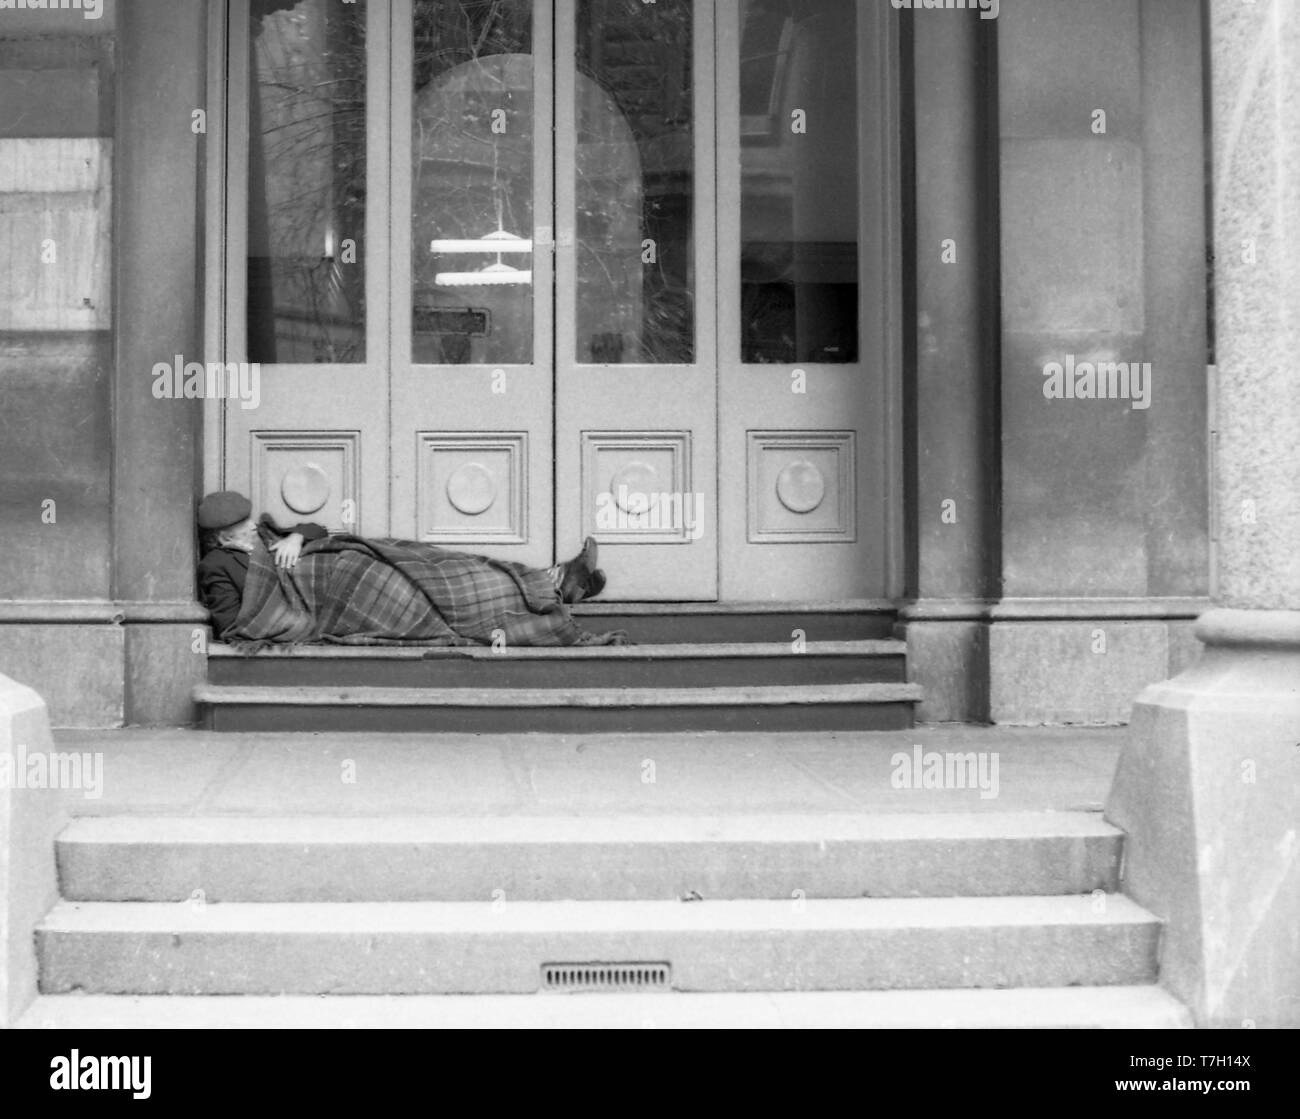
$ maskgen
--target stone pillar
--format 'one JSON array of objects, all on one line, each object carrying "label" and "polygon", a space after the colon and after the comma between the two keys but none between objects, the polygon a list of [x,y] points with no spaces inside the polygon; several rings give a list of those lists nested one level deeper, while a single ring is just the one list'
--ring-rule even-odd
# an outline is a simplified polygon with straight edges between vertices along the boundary
[{"label": "stone pillar", "polygon": [[113,591],[126,623],[125,721],[129,723],[185,723],[194,720],[189,690],[203,678],[205,659],[195,651],[194,630],[204,627],[207,615],[195,604],[195,511],[202,401],[154,398],[152,369],[159,362],[203,360],[200,324],[203,213],[202,174],[205,146],[215,138],[192,131],[193,110],[206,108],[207,48],[206,5],[178,4],[171,0],[134,0],[119,13],[119,54],[116,267],[117,348],[114,386]]},{"label": "stone pillar", "polygon": [[1124,889],[1167,921],[1161,981],[1191,1007],[1200,1026],[1300,1026],[1300,440],[1300,375],[1295,366],[1300,347],[1300,7],[1291,0],[1210,0],[1214,185],[1215,308],[1218,374],[1215,475],[1218,576],[1214,609],[1199,619],[1195,633],[1206,648],[1199,664],[1173,679],[1147,688],[1139,698],[1107,807],[1107,818],[1128,832]]},{"label": "stone pillar", "polygon": [[908,386],[908,412],[913,446],[907,502],[915,517],[911,601],[900,613],[906,624],[909,669],[926,694],[916,714],[924,721],[984,722],[988,719],[986,618],[989,598],[996,597],[998,518],[997,368],[998,320],[996,188],[996,28],[976,11],[925,10],[906,14],[911,49],[915,130],[915,373]]},{"label": "stone pillar", "polygon": [[1176,0],[1002,0],[997,23],[1001,249],[1001,599],[989,612],[990,717],[995,724],[1123,723],[1137,689],[1181,671],[1195,645],[1190,624],[1207,607],[1205,238],[1202,34],[1197,5]]}]

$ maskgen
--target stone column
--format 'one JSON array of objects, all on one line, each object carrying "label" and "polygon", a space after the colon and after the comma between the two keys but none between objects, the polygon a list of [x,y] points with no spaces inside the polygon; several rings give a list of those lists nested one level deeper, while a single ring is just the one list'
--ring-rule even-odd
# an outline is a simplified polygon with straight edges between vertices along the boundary
[{"label": "stone column", "polygon": [[126,622],[125,721],[138,724],[172,724],[193,721],[189,690],[204,677],[205,659],[195,651],[194,631],[206,625],[206,613],[195,604],[195,516],[202,401],[154,398],[152,369],[159,362],[202,360],[199,322],[202,240],[202,161],[209,136],[193,132],[193,110],[206,107],[206,5],[179,4],[165,0],[135,0],[120,11],[116,191],[116,368],[113,389],[113,592]]},{"label": "stone column", "polygon": [[982,722],[988,720],[987,600],[997,597],[998,537],[997,349],[998,345],[997,212],[996,29],[976,11],[936,10],[905,13],[911,46],[915,132],[915,374],[908,387],[914,449],[909,481],[909,504],[915,516],[912,600],[900,613],[906,624],[909,670],[926,694],[916,714],[924,721]]},{"label": "stone column", "polygon": [[1211,0],[1214,280],[1218,376],[1214,497],[1218,552],[1217,607],[1199,619],[1195,632],[1206,648],[1198,665],[1169,681],[1147,688],[1139,698],[1107,807],[1107,818],[1129,832],[1124,889],[1167,921],[1161,981],[1192,1007],[1199,1026],[1300,1026],[1300,435],[1300,7],[1291,0]]}]

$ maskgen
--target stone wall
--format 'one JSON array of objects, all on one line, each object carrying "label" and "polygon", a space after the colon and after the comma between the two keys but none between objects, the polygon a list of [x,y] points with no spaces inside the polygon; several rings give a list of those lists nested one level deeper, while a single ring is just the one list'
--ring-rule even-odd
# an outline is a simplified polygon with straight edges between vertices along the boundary
[{"label": "stone wall", "polygon": [[205,619],[193,603],[193,507],[198,409],[149,398],[149,371],[158,354],[196,353],[202,201],[200,174],[203,139],[190,131],[191,112],[203,106],[206,80],[205,4],[107,1],[79,9],[0,9],[0,263],[0,504],[7,558],[0,570],[0,670],[45,695],[55,726],[98,726],[190,720],[187,687],[198,666],[191,634]]}]

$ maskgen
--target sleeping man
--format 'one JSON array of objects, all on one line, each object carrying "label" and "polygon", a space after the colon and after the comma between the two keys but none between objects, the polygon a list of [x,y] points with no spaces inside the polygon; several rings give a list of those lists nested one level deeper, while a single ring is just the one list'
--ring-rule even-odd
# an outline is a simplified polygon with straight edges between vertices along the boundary
[{"label": "sleeping man", "polygon": [[503,643],[507,645],[626,644],[623,631],[595,635],[574,623],[567,606],[599,594],[605,585],[605,574],[596,567],[597,543],[589,537],[577,557],[546,570],[445,549],[430,544],[329,533],[320,525],[308,523],[281,530],[266,514],[255,523],[249,500],[240,493],[225,491],[204,497],[198,512],[202,556],[198,569],[200,596],[211,614],[216,638],[252,650],[269,643],[325,642],[346,644],[459,645]]}]

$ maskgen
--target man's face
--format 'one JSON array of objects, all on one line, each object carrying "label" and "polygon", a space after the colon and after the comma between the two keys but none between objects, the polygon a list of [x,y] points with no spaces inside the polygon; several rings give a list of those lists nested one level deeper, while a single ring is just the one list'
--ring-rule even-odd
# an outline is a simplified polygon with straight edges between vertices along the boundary
[{"label": "man's face", "polygon": [[249,552],[253,551],[257,538],[255,524],[251,516],[237,524],[222,530],[220,536],[223,546]]}]

